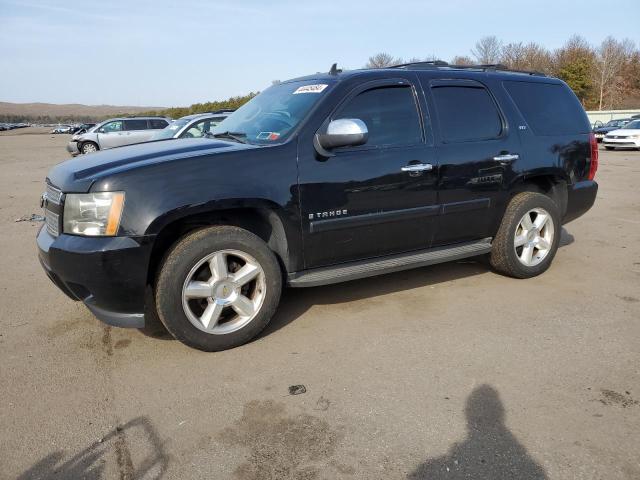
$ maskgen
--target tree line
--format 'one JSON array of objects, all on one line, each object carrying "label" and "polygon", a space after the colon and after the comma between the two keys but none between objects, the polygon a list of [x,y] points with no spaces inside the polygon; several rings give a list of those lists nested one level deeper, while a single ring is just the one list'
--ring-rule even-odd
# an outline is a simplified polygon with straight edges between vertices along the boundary
[{"label": "tree line", "polygon": [[[597,110],[635,108],[640,108],[640,50],[634,42],[628,39],[618,40],[610,36],[605,39],[597,46],[592,45],[579,35],[574,35],[559,48],[551,50],[535,42],[526,43],[520,42],[504,43],[495,36],[486,36],[477,41],[468,55],[455,56],[449,63],[456,65],[491,64],[501,64],[512,69],[534,71],[557,77],[565,81],[573,90],[587,110]],[[398,64],[420,61],[428,61],[439,60],[435,54],[424,58],[415,57],[405,61],[401,58],[385,53],[379,53],[369,57],[366,68],[383,68]]]}]

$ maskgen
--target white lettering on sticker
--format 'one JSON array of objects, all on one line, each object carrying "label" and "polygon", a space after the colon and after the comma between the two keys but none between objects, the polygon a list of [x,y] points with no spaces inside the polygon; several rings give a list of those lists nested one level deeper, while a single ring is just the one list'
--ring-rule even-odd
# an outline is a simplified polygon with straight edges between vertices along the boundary
[{"label": "white lettering on sticker", "polygon": [[294,94],[309,93],[320,93],[329,85],[325,84],[317,84],[313,85],[310,85],[302,86],[297,89],[292,93]]}]

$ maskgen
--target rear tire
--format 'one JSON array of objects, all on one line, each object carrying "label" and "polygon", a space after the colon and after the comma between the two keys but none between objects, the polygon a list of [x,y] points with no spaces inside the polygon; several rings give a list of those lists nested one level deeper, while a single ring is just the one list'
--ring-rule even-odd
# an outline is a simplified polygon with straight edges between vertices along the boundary
[{"label": "rear tire", "polygon": [[282,275],[277,259],[265,242],[250,232],[234,226],[214,226],[195,231],[185,236],[172,247],[162,263],[155,285],[156,306],[160,319],[167,329],[175,338],[189,346],[205,351],[219,351],[242,345],[255,337],[267,326],[278,306],[282,285]]},{"label": "rear tire", "polygon": [[87,154],[95,152],[99,150],[99,149],[98,145],[94,142],[88,141],[83,143],[80,147],[80,150],[82,154]]},{"label": "rear tire", "polygon": [[490,263],[496,271],[517,278],[529,278],[539,275],[548,269],[556,253],[561,235],[560,213],[556,204],[546,195],[533,192],[523,192],[514,196],[507,207],[497,234],[493,242],[490,258]]}]

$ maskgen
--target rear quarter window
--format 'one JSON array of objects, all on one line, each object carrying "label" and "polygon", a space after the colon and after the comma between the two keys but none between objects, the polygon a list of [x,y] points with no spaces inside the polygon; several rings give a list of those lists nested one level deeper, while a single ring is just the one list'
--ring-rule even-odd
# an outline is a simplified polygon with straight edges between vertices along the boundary
[{"label": "rear quarter window", "polygon": [[163,129],[168,126],[168,122],[162,119],[151,119],[149,120],[150,128],[153,129]]},{"label": "rear quarter window", "polygon": [[568,87],[562,84],[557,84],[533,82],[505,81],[504,86],[534,134],[543,136],[581,134],[590,132],[590,125],[583,108],[578,99]]}]

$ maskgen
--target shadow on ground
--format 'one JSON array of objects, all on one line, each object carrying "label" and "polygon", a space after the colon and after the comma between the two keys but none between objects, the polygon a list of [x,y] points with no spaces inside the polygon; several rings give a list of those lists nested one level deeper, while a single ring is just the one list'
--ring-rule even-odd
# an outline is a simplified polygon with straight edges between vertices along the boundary
[{"label": "shadow on ground", "polygon": [[[451,262],[409,270],[332,285],[309,288],[284,288],[277,313],[259,338],[267,336],[286,326],[302,315],[314,305],[333,305],[365,299],[437,284],[486,273],[491,270],[487,256],[479,256],[455,262]],[[162,340],[173,340],[159,319],[156,311],[146,311],[147,326],[139,331],[147,336]],[[566,229],[562,228],[559,248],[572,244],[576,240]],[[153,304],[152,290],[148,288],[146,300],[147,305]]]},{"label": "shadow on ground", "polygon": [[526,449],[508,429],[504,420],[505,414],[503,405],[496,390],[487,384],[474,389],[467,400],[465,410],[468,434],[463,442],[454,444],[446,454],[440,457],[430,458],[417,467],[408,477],[409,480],[460,480],[464,479],[485,480],[543,480],[548,478],[543,468],[528,454]]},{"label": "shadow on ground", "polygon": [[[35,464],[19,476],[16,480],[42,480],[54,478],[62,480],[95,480],[106,478],[105,471],[108,455],[114,455],[117,469],[118,478],[125,480],[142,479],[160,479],[166,471],[169,461],[168,455],[164,452],[162,443],[154,427],[146,417],[138,417],[108,433],[105,437],[89,446],[64,462],[64,451],[60,450],[51,453]],[[136,450],[146,450],[146,457],[134,468],[128,443],[136,444]]]}]

